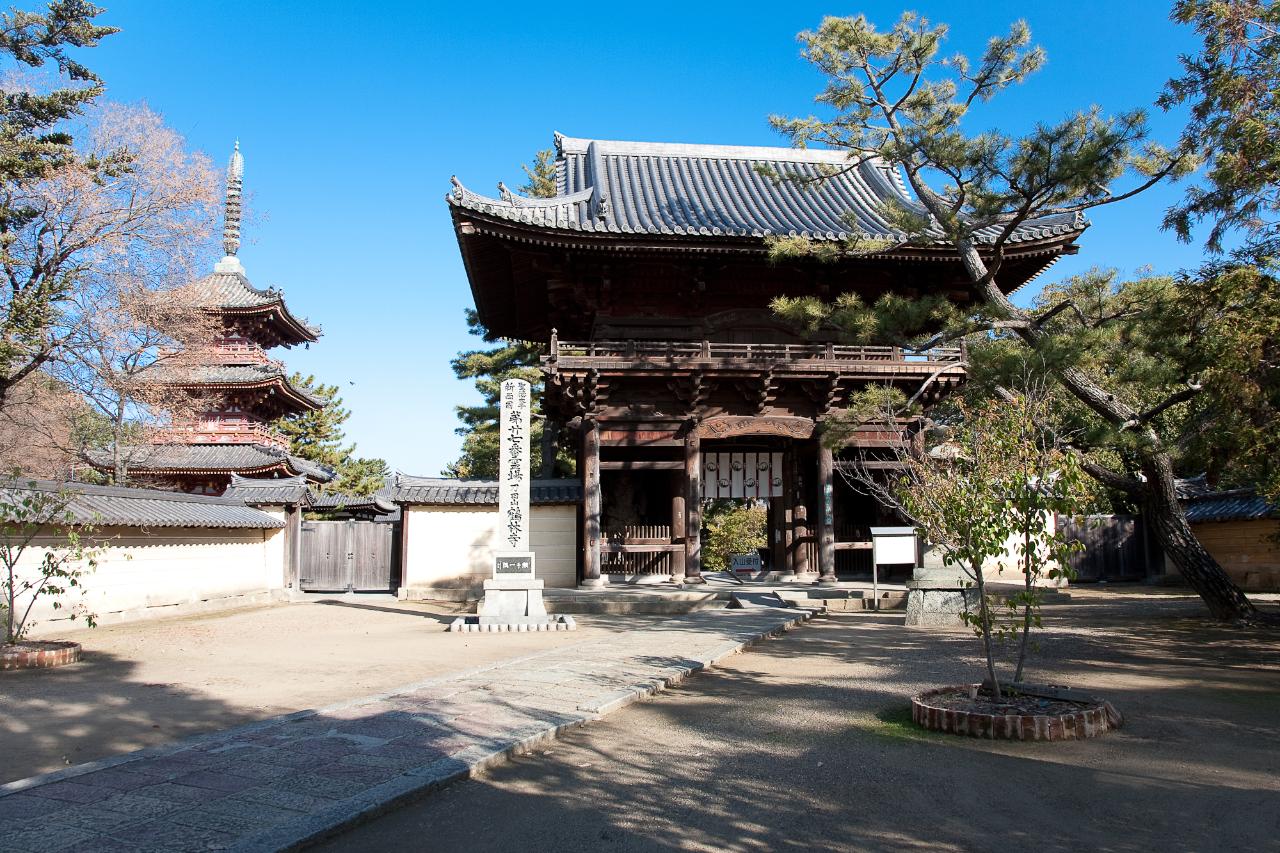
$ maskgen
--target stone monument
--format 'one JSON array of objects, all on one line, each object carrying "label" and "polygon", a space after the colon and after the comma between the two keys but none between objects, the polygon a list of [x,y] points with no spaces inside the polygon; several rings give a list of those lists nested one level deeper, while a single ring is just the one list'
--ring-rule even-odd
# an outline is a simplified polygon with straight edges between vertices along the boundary
[{"label": "stone monument", "polygon": [[963,569],[956,565],[946,566],[943,546],[925,543],[920,564],[913,571],[912,579],[906,583],[908,591],[905,624],[909,626],[930,627],[958,627],[964,624],[961,614],[978,606],[977,589],[973,587]]},{"label": "stone monument", "polygon": [[501,384],[499,479],[499,503],[498,540],[495,544],[493,576],[484,581],[484,593],[474,619],[461,618],[454,621],[451,629],[469,631],[516,631],[573,629],[575,623],[568,617],[553,620],[547,613],[543,600],[543,582],[535,576],[535,554],[529,548],[530,502],[530,431],[532,388],[527,381],[509,378]]}]

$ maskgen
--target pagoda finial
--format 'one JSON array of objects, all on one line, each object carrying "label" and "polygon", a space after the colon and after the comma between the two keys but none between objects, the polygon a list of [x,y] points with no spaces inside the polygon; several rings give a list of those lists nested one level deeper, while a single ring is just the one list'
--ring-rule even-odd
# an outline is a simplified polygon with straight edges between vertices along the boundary
[{"label": "pagoda finial", "polygon": [[240,245],[240,236],[242,207],[243,161],[237,138],[227,169],[223,239],[223,245],[225,256],[215,269],[219,272],[243,272],[243,267],[236,256]]}]

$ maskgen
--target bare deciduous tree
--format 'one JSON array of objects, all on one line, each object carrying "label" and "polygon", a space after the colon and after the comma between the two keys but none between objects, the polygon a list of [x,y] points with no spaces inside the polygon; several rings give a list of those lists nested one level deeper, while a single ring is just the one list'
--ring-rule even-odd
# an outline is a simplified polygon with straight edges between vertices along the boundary
[{"label": "bare deciduous tree", "polygon": [[[5,184],[3,204],[29,212],[18,228],[7,233],[0,300],[0,420],[18,431],[60,436],[74,445],[79,437],[75,428],[50,422],[48,406],[35,407],[19,387],[39,385],[42,372],[83,397],[94,412],[107,419],[115,447],[124,448],[122,439],[187,411],[192,402],[164,381],[159,365],[189,363],[206,347],[215,330],[190,285],[203,265],[216,218],[219,180],[206,156],[188,153],[183,139],[149,109],[108,104],[90,113],[76,134],[76,155],[39,177]],[[113,468],[117,481],[125,479],[128,461],[118,450]]]},{"label": "bare deciduous tree", "polygon": [[60,359],[74,359],[70,349],[85,338],[84,330],[98,306],[119,303],[113,288],[140,282],[162,290],[193,279],[198,260],[207,249],[216,213],[218,178],[206,156],[187,152],[182,138],[149,109],[108,104],[88,115],[85,129],[76,133],[76,155],[41,176],[7,181],[1,190],[0,204],[27,214],[4,233],[5,247],[0,283],[0,408],[15,385]]}]

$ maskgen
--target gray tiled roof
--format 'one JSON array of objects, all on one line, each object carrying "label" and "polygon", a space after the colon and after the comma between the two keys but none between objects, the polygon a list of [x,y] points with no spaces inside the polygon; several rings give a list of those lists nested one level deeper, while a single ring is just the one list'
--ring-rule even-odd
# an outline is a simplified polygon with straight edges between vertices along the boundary
[{"label": "gray tiled roof", "polygon": [[232,474],[230,484],[223,496],[238,499],[249,505],[294,504],[311,505],[311,497],[307,478],[303,475],[280,478],[253,478]]},{"label": "gray tiled roof", "polygon": [[291,314],[285,305],[282,292],[272,289],[262,290],[254,287],[242,272],[217,271],[197,281],[194,285],[203,303],[212,308],[233,310],[277,307],[284,318],[302,329],[308,338],[315,340],[322,332],[321,328]]},{"label": "gray tiled roof", "polygon": [[[250,508],[235,498],[202,496],[147,489],[112,487],[42,481],[28,481],[20,478],[16,481],[5,481],[4,490],[45,492],[49,493],[68,492],[69,501],[65,508],[74,523],[102,526],[194,527],[269,529],[284,527],[284,522],[256,509]],[[62,514],[50,512],[50,519],[59,520]]]},{"label": "gray tiled roof", "polygon": [[257,385],[279,380],[294,394],[303,400],[308,401],[317,408],[323,408],[325,401],[292,384],[282,366],[277,361],[265,364],[248,364],[242,365],[210,364],[187,366],[174,370],[159,365],[154,371],[160,381],[217,385]]},{"label": "gray tiled roof", "polygon": [[393,513],[398,509],[394,501],[380,495],[358,496],[339,493],[323,493],[314,496],[311,506],[317,510],[341,510],[370,512],[382,515],[388,515]]},{"label": "gray tiled roof", "polygon": [[1192,523],[1234,521],[1265,519],[1280,515],[1280,509],[1250,489],[1240,489],[1195,497],[1186,501],[1185,508],[1187,520]]},{"label": "gray tiled roof", "polygon": [[[401,504],[497,506],[498,502],[498,482],[494,480],[466,480],[418,477],[397,473],[379,495]],[[530,501],[532,505],[579,504],[582,498],[581,483],[575,479],[535,480],[530,483]]]},{"label": "gray tiled roof", "polygon": [[[755,237],[797,235],[819,240],[842,240],[856,233],[899,240],[880,212],[880,203],[892,199],[923,211],[910,195],[897,172],[878,161],[868,161],[806,188],[793,180],[775,180],[759,171],[764,166],[785,177],[820,177],[849,165],[847,152],[833,150],[626,142],[567,138],[557,134],[557,197],[543,199],[518,196],[500,185],[500,199],[475,194],[458,183],[448,197],[450,204],[521,224],[562,231],[649,235],[687,235],[701,237]],[[1082,217],[1067,215],[1032,220],[1020,227],[1008,242],[1016,243],[1075,234],[1087,226]],[[978,232],[979,242],[992,240],[1000,229],[993,227]]]},{"label": "gray tiled roof", "polygon": [[[327,482],[333,478],[334,472],[319,464],[293,456],[280,449],[263,444],[167,444],[128,448],[129,468],[140,473],[149,471],[242,472],[265,471],[282,465],[296,474],[303,474],[316,481]],[[110,468],[112,462],[109,450],[93,450],[86,454],[90,462],[99,467]]]}]

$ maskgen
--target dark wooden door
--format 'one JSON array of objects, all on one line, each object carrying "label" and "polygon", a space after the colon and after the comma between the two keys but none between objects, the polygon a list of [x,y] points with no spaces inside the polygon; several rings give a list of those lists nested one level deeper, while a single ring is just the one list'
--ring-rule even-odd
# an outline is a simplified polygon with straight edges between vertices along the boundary
[{"label": "dark wooden door", "polygon": [[392,587],[393,555],[393,526],[386,523],[348,520],[344,521],[306,521],[302,524],[300,564],[300,588],[304,591],[389,591]]},{"label": "dark wooden door", "polygon": [[1060,517],[1059,523],[1066,538],[1079,541],[1084,545],[1084,550],[1072,555],[1071,564],[1079,581],[1103,581],[1140,580],[1148,575],[1150,556],[1143,527],[1143,520],[1140,516],[1114,515],[1073,518]]}]

